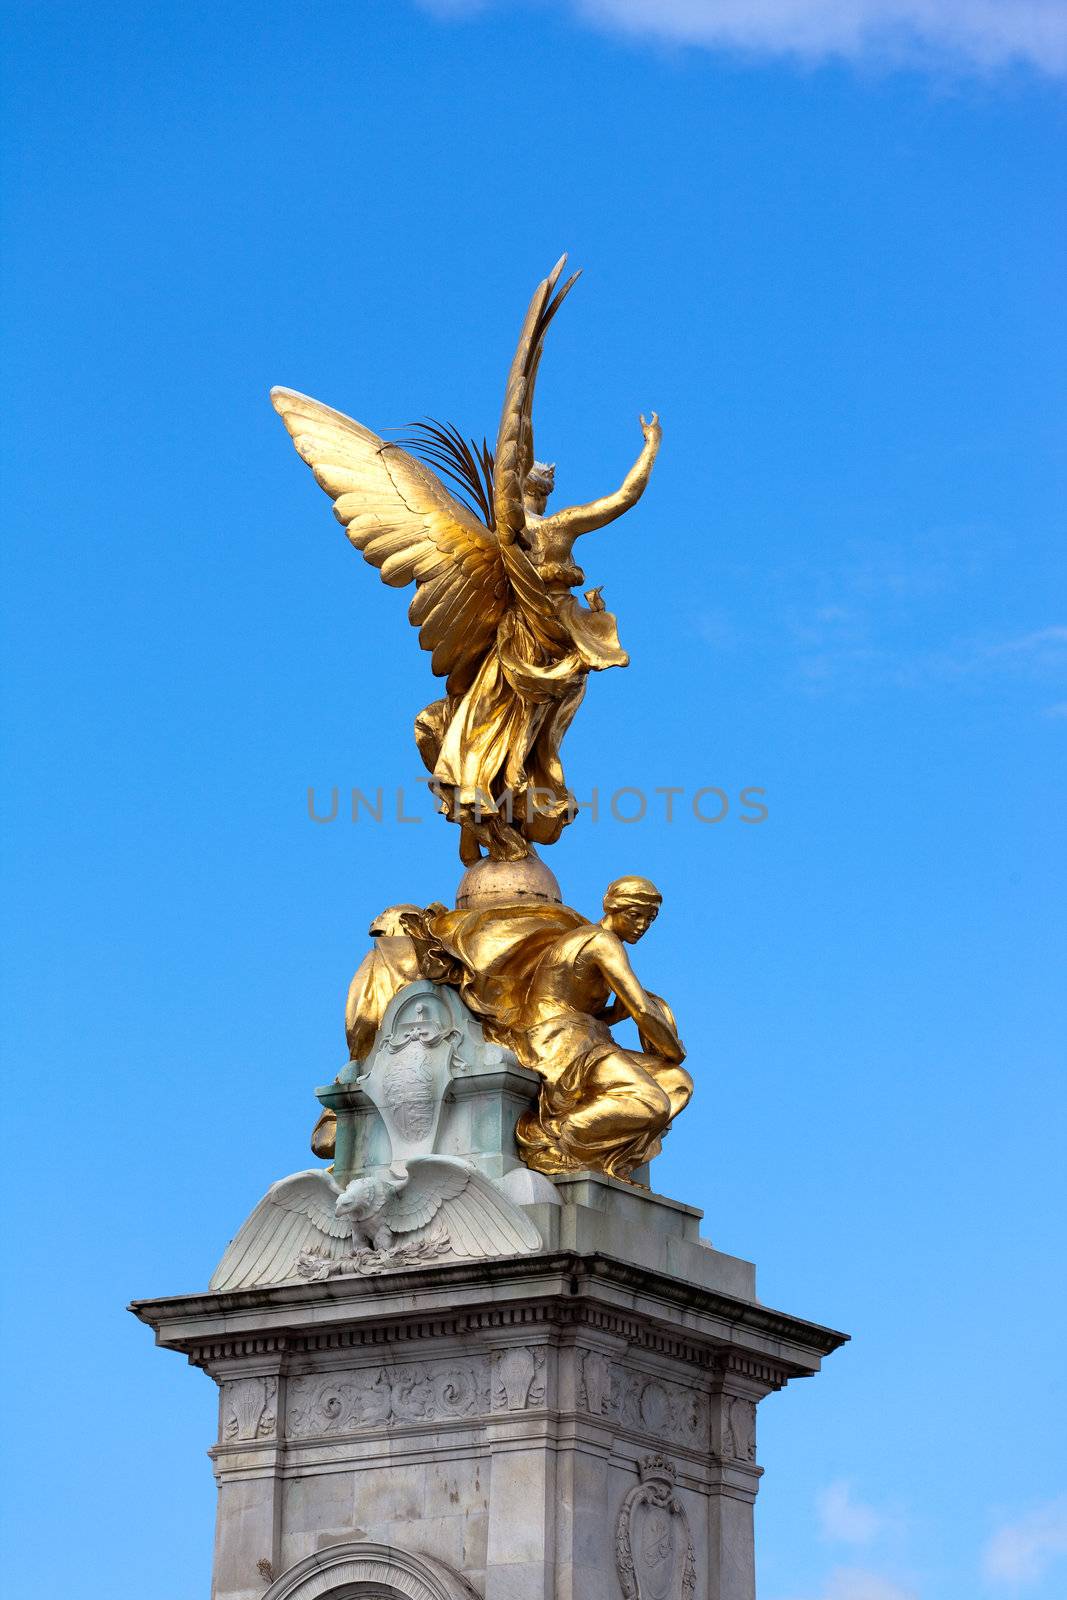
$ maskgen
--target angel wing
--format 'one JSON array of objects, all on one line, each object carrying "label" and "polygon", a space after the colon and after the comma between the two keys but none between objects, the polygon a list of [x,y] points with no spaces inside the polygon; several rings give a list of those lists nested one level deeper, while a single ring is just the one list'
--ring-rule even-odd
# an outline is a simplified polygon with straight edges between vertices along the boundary
[{"label": "angel wing", "polygon": [[525,529],[523,490],[534,459],[532,408],[535,384],[547,328],[581,272],[573,273],[558,294],[554,292],[567,260],[563,254],[547,278],[538,285],[530,302],[506,385],[494,463],[494,516],[499,542],[504,545],[514,542]]},{"label": "angel wing", "polygon": [[313,1249],[330,1260],[340,1259],[351,1246],[351,1223],[337,1218],[334,1207],[340,1191],[325,1169],[309,1169],[276,1182],[259,1202],[228,1247],[210,1281],[209,1290],[219,1292],[269,1283],[279,1283],[296,1276],[296,1263],[302,1251]]},{"label": "angel wing", "polygon": [[541,1236],[529,1218],[476,1169],[456,1157],[432,1156],[411,1159],[408,1163],[410,1176],[407,1186],[387,1203],[380,1216],[397,1234],[411,1232],[434,1221],[447,1233],[453,1255],[462,1258],[486,1258],[504,1255],[530,1253],[541,1248]]},{"label": "angel wing", "polygon": [[511,595],[496,536],[468,508],[450,493],[431,470],[399,446],[388,443],[354,420],[308,397],[286,388],[273,388],[270,397],[303,460],[310,466],[318,483],[333,498],[335,514],[344,525],[349,539],[390,586],[401,587],[413,581],[417,587],[408,612],[423,648],[431,652],[433,673],[446,678],[449,694],[462,694],[475,676]]}]

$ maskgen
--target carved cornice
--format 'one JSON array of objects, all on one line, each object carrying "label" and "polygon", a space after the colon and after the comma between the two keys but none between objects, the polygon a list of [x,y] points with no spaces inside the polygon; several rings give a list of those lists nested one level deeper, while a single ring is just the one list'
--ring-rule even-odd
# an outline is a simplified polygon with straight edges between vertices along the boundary
[{"label": "carved cornice", "polygon": [[275,1287],[136,1302],[129,1309],[157,1332],[157,1343],[185,1353],[193,1364],[210,1369],[250,1357],[285,1357],[377,1345],[387,1346],[540,1326],[561,1330],[587,1327],[713,1373],[731,1373],[772,1389],[816,1369],[819,1358],[838,1348],[847,1336],[773,1310],[602,1255],[589,1256],[567,1251],[390,1273],[373,1280],[336,1280],[323,1284],[291,1283]]}]

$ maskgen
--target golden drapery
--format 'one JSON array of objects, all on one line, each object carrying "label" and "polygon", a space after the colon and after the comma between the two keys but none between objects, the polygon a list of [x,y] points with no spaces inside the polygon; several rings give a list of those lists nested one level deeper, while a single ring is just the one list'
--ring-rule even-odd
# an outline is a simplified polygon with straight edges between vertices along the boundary
[{"label": "golden drapery", "polygon": [[[598,978],[592,987],[577,984],[573,968],[586,945],[614,937],[568,906],[526,900],[515,903],[417,914],[404,920],[415,941],[423,974],[456,987],[489,1038],[513,1050],[521,1064],[537,1072],[542,1081],[538,1107],[521,1116],[515,1136],[526,1165],[551,1174],[593,1168],[623,1179],[658,1152],[662,1133],[691,1096],[692,1080],[679,1061],[668,1061],[642,1036],[640,1050],[626,1049],[616,1041],[605,1017],[611,995],[610,985]],[[674,1017],[665,1002],[640,990],[645,1003],[674,1029]],[[624,967],[634,986],[637,982],[623,956]]]},{"label": "golden drapery", "polygon": [[478,821],[501,814],[529,840],[543,845],[554,842],[574,813],[574,797],[566,785],[560,754],[561,742],[584,696],[588,672],[626,664],[629,658],[619,645],[616,619],[609,612],[585,606],[568,592],[551,596],[559,624],[572,645],[565,651],[539,631],[535,622],[516,607],[502,617],[495,640],[466,693],[430,703],[415,721],[416,741],[446,815]]}]

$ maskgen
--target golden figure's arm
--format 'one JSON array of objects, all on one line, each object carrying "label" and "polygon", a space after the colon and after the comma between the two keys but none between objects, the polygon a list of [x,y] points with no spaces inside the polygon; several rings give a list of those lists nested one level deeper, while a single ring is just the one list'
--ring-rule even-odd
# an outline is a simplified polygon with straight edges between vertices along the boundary
[{"label": "golden figure's arm", "polygon": [[677,1063],[684,1059],[684,1053],[676,1032],[667,1022],[659,1005],[643,988],[632,969],[623,944],[616,935],[605,929],[587,947],[594,956],[606,981],[617,997],[617,1003],[636,1023],[642,1035],[665,1060]]},{"label": "golden figure's arm", "polygon": [[573,537],[602,527],[616,519],[638,502],[647,486],[661,441],[661,429],[657,414],[653,414],[650,422],[641,417],[641,425],[645,440],[642,451],[617,492],[581,506],[571,507],[546,518],[540,525],[541,536],[555,532],[567,533]]}]

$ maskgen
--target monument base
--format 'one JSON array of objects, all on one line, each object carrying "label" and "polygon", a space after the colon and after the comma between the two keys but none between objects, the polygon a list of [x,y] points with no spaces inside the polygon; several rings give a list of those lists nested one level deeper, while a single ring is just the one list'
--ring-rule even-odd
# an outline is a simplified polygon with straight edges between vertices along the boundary
[{"label": "monument base", "polygon": [[266,1600],[406,1596],[421,1600],[754,1600],[753,1506],[759,1482],[755,1424],[757,1402],[793,1378],[811,1375],[846,1336],[761,1306],[751,1266],[699,1241],[700,1211],[589,1172],[559,1179],[523,1208],[542,1232],[542,1253],[137,1302],[131,1308],[164,1347],[182,1352],[220,1385],[219,1437],[212,1453],[219,1494],[212,1600]]}]

